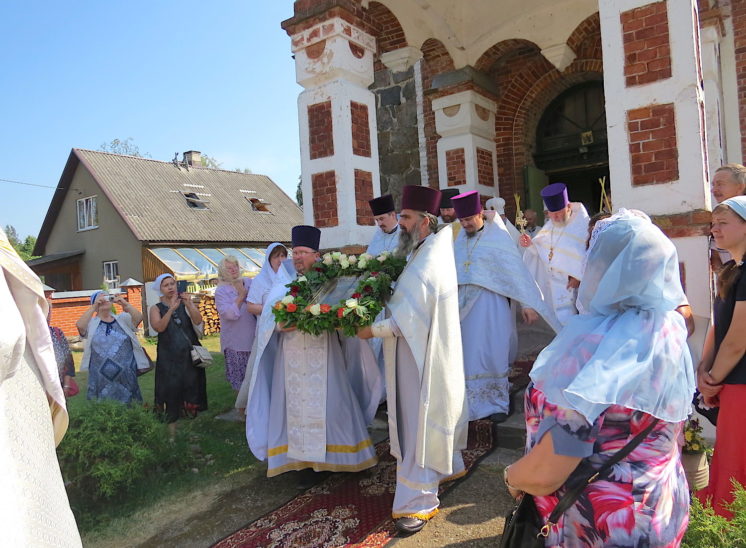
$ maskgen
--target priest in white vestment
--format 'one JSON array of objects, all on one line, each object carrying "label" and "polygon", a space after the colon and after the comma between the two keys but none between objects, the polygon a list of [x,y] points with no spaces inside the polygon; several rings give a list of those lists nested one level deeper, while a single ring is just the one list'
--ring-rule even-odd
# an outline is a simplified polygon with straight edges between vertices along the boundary
[{"label": "priest in white vestment", "polygon": [[3,546],[14,547],[54,546],[59,547],[81,547],[81,541],[63,482],[55,448],[62,440],[68,425],[65,396],[61,384],[52,342],[46,320],[48,305],[39,279],[20,258],[10,244],[4,232],[0,229],[0,350],[0,467],[0,528]]},{"label": "priest in white vestment", "polygon": [[[374,466],[378,460],[366,427],[366,419],[350,384],[343,350],[337,332],[314,336],[292,328],[286,329],[274,322],[272,306],[286,295],[286,288],[277,284],[269,293],[258,324],[256,355],[249,389],[246,426],[247,441],[252,452],[259,460],[268,460],[268,478],[293,470],[357,472]],[[302,275],[310,270],[319,257],[320,231],[314,227],[302,225],[292,228],[293,260],[297,272]],[[299,489],[315,483],[312,472],[300,476]]]},{"label": "priest in white vestment", "polygon": [[464,466],[460,451],[466,446],[468,424],[458,311],[457,281],[453,255],[452,232],[448,225],[437,231],[437,215],[439,207],[440,192],[427,186],[404,186],[399,223],[401,231],[399,254],[409,255],[408,264],[398,279],[395,290],[387,306],[388,318],[358,332],[361,338],[380,337],[384,339],[389,426],[391,452],[397,461],[397,481],[392,513],[399,531],[408,534],[418,532],[439,509],[438,488],[440,483],[464,474]]},{"label": "priest in white vestment", "polygon": [[[519,245],[520,232],[507,217],[505,213],[505,200],[500,197],[493,197],[485,202],[485,208],[488,210],[494,210],[503,222],[509,235],[517,247]],[[519,248],[522,254],[523,252],[523,248]]]},{"label": "priest in white vestment", "polygon": [[375,234],[368,246],[366,252],[375,257],[386,251],[393,253],[397,249],[400,231],[393,198],[391,194],[387,194],[370,200],[369,205],[373,214],[375,223],[379,230],[376,230]]},{"label": "priest in white vestment", "polygon": [[520,304],[523,321],[530,324],[535,322],[539,313],[555,331],[559,331],[559,325],[550,306],[545,302],[535,281],[528,271],[500,216],[486,216],[483,212],[478,191],[471,191],[452,198],[456,214],[463,228],[453,244],[459,287],[459,302],[466,389],[470,421],[490,416],[496,422],[507,420],[509,409],[509,384],[508,377],[511,343],[516,337],[515,317],[510,303]]},{"label": "priest in white vestment", "polygon": [[520,245],[526,249],[523,256],[526,265],[538,284],[546,301],[550,303],[560,324],[564,326],[572,316],[578,313],[576,306],[577,289],[580,283],[585,253],[585,244],[587,239],[589,218],[585,208],[581,203],[571,203],[568,198],[566,185],[562,183],[555,183],[542,188],[541,193],[549,218],[534,239],[526,234],[521,235]]}]

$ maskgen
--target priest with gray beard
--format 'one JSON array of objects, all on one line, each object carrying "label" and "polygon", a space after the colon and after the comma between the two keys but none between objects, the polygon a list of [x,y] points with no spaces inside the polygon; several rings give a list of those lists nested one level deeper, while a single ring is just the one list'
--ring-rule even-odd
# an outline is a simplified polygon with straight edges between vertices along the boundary
[{"label": "priest with gray beard", "polygon": [[509,410],[509,389],[508,372],[511,359],[510,352],[512,342],[517,339],[515,316],[510,303],[520,304],[524,322],[530,324],[537,320],[539,313],[557,331],[559,326],[550,307],[544,301],[537,285],[525,266],[518,250],[499,215],[486,217],[482,209],[479,192],[471,191],[452,198],[456,214],[463,228],[453,244],[458,278],[458,287],[465,379],[470,421],[490,416],[497,423],[507,419]]},{"label": "priest with gray beard", "polygon": [[466,447],[468,422],[458,310],[457,281],[454,260],[451,227],[447,225],[437,232],[437,215],[440,203],[440,192],[426,186],[404,186],[399,223],[401,233],[397,253],[408,258],[407,265],[397,281],[396,288],[387,305],[388,318],[358,331],[358,337],[383,337],[391,453],[397,460],[397,481],[392,513],[399,531],[405,534],[417,533],[437,513],[439,505],[438,488],[441,483],[464,474],[461,450]]}]

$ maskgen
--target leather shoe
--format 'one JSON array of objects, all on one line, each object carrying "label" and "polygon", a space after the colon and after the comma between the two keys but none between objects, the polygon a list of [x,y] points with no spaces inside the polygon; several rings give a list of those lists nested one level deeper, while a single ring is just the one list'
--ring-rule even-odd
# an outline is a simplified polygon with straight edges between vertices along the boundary
[{"label": "leather shoe", "polygon": [[325,479],[331,474],[325,471],[321,472],[317,472],[312,469],[304,469],[298,472],[296,488],[299,490],[305,490],[311,488]]},{"label": "leather shoe", "polygon": [[395,523],[396,527],[398,531],[404,534],[410,535],[418,532],[426,525],[427,521],[419,518],[413,517],[403,517],[397,519]]}]

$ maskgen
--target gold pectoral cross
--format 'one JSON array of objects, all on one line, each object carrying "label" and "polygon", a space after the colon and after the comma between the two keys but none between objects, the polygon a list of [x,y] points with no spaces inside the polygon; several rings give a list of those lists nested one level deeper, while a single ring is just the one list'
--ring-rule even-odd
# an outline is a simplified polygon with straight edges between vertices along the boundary
[{"label": "gold pectoral cross", "polygon": [[465,261],[464,264],[465,269],[468,273],[470,267],[472,263],[471,261]]},{"label": "gold pectoral cross", "polygon": [[551,262],[553,258],[554,255],[553,248],[554,247],[550,248],[550,253],[549,251],[548,258],[549,262]]}]

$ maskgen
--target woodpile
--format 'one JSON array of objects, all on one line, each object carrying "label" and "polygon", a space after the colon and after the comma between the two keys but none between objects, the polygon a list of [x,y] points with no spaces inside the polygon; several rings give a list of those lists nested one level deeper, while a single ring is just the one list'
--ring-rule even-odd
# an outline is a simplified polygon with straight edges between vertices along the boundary
[{"label": "woodpile", "polygon": [[214,295],[212,295],[201,293],[195,299],[196,302],[198,298],[197,307],[203,319],[204,325],[204,336],[221,332],[220,331],[220,318],[215,303]]}]

